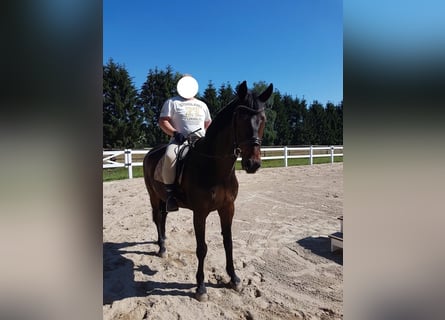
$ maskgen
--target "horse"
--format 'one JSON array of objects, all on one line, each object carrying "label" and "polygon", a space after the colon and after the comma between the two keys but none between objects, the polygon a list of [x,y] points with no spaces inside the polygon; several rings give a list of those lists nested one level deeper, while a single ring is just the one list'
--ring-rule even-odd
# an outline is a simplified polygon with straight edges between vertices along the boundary
[{"label": "horse", "polygon": [[[208,297],[204,281],[204,260],[207,253],[207,246],[205,240],[206,219],[209,213],[216,210],[219,214],[226,259],[226,270],[231,279],[229,285],[238,292],[241,290],[241,281],[235,272],[233,263],[231,227],[235,209],[234,202],[238,193],[238,183],[235,173],[235,165],[237,158],[241,156],[241,167],[248,173],[254,173],[261,167],[261,155],[260,150],[266,119],[265,112],[266,102],[270,97],[273,91],[273,84],[269,85],[262,93],[258,95],[248,89],[245,80],[238,87],[235,98],[224,107],[216,116],[208,128],[205,136],[194,143],[194,148],[190,148],[184,160],[182,175],[176,193],[176,198],[180,207],[189,209],[193,211],[193,222],[197,246],[196,251],[198,262],[198,267],[196,275],[197,286],[195,297],[198,301],[207,301]],[[162,183],[154,179],[156,167],[165,152],[166,145],[162,145],[149,151],[144,158],[143,165],[144,180],[149,195],[153,220],[157,228],[159,249],[158,254],[161,258],[166,256],[165,239],[165,227],[167,215],[165,209],[166,193]]]}]

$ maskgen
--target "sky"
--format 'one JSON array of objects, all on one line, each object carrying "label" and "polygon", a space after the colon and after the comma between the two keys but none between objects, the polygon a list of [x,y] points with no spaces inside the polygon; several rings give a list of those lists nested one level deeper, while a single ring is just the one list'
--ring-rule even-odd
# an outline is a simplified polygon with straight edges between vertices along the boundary
[{"label": "sky", "polygon": [[111,58],[117,63],[124,65],[138,90],[145,81],[150,68],[164,70],[170,65],[176,73],[190,74],[197,79],[201,95],[211,80],[217,90],[222,84],[230,83],[234,87],[245,79],[250,89],[255,82],[272,83],[281,94],[287,94],[311,103],[315,100],[323,104],[330,102],[337,104],[343,100],[343,13],[342,0],[227,0],[223,1],[191,0],[186,1],[178,0],[103,0],[103,64]]}]

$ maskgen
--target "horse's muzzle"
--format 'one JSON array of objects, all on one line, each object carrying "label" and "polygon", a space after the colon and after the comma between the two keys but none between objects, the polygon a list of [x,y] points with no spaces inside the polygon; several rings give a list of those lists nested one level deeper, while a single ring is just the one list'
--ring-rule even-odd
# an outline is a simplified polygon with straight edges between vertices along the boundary
[{"label": "horse's muzzle", "polygon": [[254,173],[260,168],[261,164],[261,160],[246,159],[242,159],[241,163],[242,167],[247,173]]}]

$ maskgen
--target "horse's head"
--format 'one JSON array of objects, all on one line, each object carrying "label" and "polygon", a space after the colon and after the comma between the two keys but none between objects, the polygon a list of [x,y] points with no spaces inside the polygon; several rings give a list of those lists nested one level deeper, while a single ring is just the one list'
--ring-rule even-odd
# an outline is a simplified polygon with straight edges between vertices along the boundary
[{"label": "horse's head", "polygon": [[246,80],[238,87],[237,94],[237,105],[235,109],[233,117],[235,132],[235,143],[237,147],[241,152],[242,162],[241,160],[242,168],[248,173],[255,173],[261,165],[261,155],[260,150],[266,119],[265,112],[266,102],[270,97],[273,91],[273,85],[271,84],[259,96],[247,90]]}]

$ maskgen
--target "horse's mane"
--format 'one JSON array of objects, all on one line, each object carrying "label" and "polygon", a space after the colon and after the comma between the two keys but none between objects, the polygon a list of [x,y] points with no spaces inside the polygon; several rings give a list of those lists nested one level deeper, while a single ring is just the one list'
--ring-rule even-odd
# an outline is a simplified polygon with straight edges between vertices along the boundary
[{"label": "horse's mane", "polygon": [[212,121],[206,132],[205,136],[210,138],[219,133],[230,121],[234,112],[235,107],[239,104],[236,102],[240,99],[236,98],[229,103],[229,104],[219,111],[215,118]]},{"label": "horse's mane", "polygon": [[212,138],[217,134],[226,126],[231,123],[231,120],[236,107],[239,105],[244,105],[254,110],[258,110],[259,106],[257,100],[257,96],[254,92],[248,91],[244,99],[242,100],[237,96],[222,109],[218,113],[211,123],[206,132],[206,137]]}]

